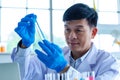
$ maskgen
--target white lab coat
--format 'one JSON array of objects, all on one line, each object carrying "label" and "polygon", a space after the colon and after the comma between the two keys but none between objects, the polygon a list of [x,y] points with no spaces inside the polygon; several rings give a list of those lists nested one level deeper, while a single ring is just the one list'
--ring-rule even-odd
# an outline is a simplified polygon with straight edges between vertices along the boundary
[{"label": "white lab coat", "polygon": [[[86,57],[79,66],[80,67],[76,68],[76,70],[82,73],[82,72],[93,71],[95,72],[95,80],[114,80],[115,78],[119,73],[120,68],[120,64],[118,60],[114,58],[111,54],[102,50],[97,49],[94,44],[93,44],[90,50],[89,51],[88,55]],[[70,62],[69,58],[70,54],[70,51],[68,47],[67,49],[64,49],[65,53],[66,53],[65,56],[68,61],[69,62]]]},{"label": "white lab coat", "polygon": [[[102,50],[97,49],[93,43],[92,46],[90,50],[89,50],[87,55],[84,59],[75,70],[76,70],[81,73],[84,72],[90,71],[94,71],[95,73],[95,80],[114,80],[117,75],[119,74],[119,70],[120,66],[117,60],[112,56],[111,55],[111,54]],[[54,72],[54,70],[49,69],[38,59],[36,55],[35,56],[31,55],[32,52],[30,48],[24,49],[22,49],[20,47],[13,49],[13,51],[11,57],[13,61],[14,62],[18,62],[20,66],[21,76],[22,80],[44,80],[44,77],[46,73],[50,72]],[[66,48],[63,48],[63,50],[65,57],[69,64],[70,64],[70,52],[71,52],[69,48],[68,47],[64,47]]]}]

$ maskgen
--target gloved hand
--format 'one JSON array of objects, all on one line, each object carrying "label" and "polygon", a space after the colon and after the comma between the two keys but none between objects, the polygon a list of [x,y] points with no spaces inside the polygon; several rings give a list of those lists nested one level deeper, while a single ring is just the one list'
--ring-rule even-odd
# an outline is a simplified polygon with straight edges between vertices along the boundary
[{"label": "gloved hand", "polygon": [[35,23],[37,16],[34,14],[29,14],[27,15],[23,18],[21,20],[18,24],[19,25],[15,28],[15,32],[22,38],[22,44],[27,47],[29,47],[35,40]]},{"label": "gloved hand", "polygon": [[48,67],[57,71],[58,72],[62,71],[67,65],[67,62],[64,58],[64,56],[62,52],[61,48],[60,48],[56,45],[52,43],[48,42],[50,41],[44,40],[43,39],[43,43],[41,42],[38,43],[40,47],[45,51],[43,52],[36,49],[35,51],[39,59]]}]

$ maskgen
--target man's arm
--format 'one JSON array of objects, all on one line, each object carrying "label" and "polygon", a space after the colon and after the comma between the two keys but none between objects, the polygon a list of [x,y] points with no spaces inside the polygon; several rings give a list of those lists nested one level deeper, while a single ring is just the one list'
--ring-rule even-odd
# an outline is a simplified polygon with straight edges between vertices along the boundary
[{"label": "man's arm", "polygon": [[[30,61],[30,52],[31,52],[29,48],[24,49],[26,48],[21,48],[20,46],[21,42],[21,40],[18,44],[17,48],[14,48],[11,55],[12,61],[15,62],[19,63],[20,71],[21,75],[21,79],[23,79],[25,77],[26,69],[27,69],[29,65],[28,64]],[[27,64],[26,65],[26,63],[27,63]]]}]

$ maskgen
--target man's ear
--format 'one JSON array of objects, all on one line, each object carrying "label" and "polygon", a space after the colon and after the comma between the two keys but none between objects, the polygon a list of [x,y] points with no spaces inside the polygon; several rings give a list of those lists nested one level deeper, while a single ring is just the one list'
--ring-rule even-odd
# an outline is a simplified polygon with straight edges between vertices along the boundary
[{"label": "man's ear", "polygon": [[92,31],[91,37],[93,40],[96,35],[98,31],[99,30],[95,27],[94,28],[93,26]]}]

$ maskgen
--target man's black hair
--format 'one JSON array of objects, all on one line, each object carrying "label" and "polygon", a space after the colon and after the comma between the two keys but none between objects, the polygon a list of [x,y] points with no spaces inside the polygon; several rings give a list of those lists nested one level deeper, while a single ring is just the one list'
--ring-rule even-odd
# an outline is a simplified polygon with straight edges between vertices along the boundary
[{"label": "man's black hair", "polygon": [[98,15],[96,11],[92,8],[91,8],[87,5],[82,3],[79,3],[75,4],[68,8],[65,12],[63,16],[63,21],[68,21],[75,20],[86,19],[87,20],[89,25],[94,26],[96,27],[97,25]]}]

